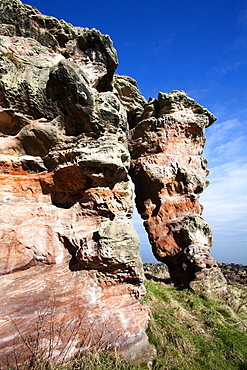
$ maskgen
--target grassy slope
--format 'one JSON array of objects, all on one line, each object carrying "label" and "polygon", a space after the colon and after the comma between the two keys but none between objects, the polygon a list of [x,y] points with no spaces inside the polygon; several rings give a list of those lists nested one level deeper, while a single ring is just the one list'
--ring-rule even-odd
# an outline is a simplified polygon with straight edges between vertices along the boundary
[{"label": "grassy slope", "polygon": [[[219,300],[214,300],[204,295],[199,297],[189,290],[179,290],[168,284],[146,280],[147,295],[142,300],[151,307],[151,318],[148,330],[150,342],[154,344],[157,350],[157,360],[153,369],[186,370],[196,370],[200,369],[215,370],[247,369],[247,287],[230,286],[235,298],[231,305]],[[83,369],[92,370],[130,370],[147,368],[124,363],[119,357],[114,355],[100,354],[96,352],[75,360],[66,366],[52,365],[46,365],[40,361],[31,367],[24,365],[13,369],[54,370],[79,370]]]},{"label": "grassy slope", "polygon": [[183,370],[187,369],[194,370],[203,369],[207,370],[240,369],[247,369],[247,308],[245,303],[246,295],[246,287],[231,287],[235,299],[232,303],[228,305],[223,301],[210,299],[205,295],[199,297],[189,290],[179,291],[172,286],[159,282],[155,282],[149,279],[146,283],[148,293],[145,298],[145,303],[151,306],[152,318],[148,330],[150,340],[156,347],[158,352],[158,356],[155,369],[176,369]]}]

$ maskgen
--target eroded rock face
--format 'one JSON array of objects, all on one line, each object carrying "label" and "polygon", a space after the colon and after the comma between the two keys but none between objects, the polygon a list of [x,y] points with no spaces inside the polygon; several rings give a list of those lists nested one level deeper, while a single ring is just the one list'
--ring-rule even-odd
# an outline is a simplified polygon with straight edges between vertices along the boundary
[{"label": "eroded rock face", "polygon": [[[68,59],[75,61],[83,70],[91,84],[94,87],[99,91],[108,91],[111,87],[112,78],[117,65],[117,59],[116,52],[112,45],[112,42],[108,35],[103,35],[97,30],[78,27],[74,27],[62,20],[58,20],[54,17],[41,14],[38,10],[28,5],[24,5],[18,0],[10,0],[12,1],[2,0],[0,6],[0,34],[11,37],[15,36],[28,38],[30,37],[38,41],[37,47],[44,46],[55,52],[59,53]],[[39,54],[35,48],[32,56]],[[16,48],[14,48],[15,53],[18,53]]]},{"label": "eroded rock face", "polygon": [[1,282],[0,335],[0,360],[11,366],[38,354],[51,355],[62,361],[87,349],[94,347],[119,350],[126,358],[137,359],[143,362],[152,360],[153,353],[145,333],[148,321],[148,308],[140,303],[139,299],[145,292],[143,285],[144,276],[139,249],[139,240],[131,221],[133,206],[129,173],[135,183],[137,207],[144,220],[156,258],[167,263],[174,281],[191,284],[199,291],[204,283],[206,290],[222,288],[216,264],[209,253],[212,236],[210,228],[200,216],[202,210],[197,198],[207,184],[206,160],[201,156],[204,139],[204,128],[214,120],[213,116],[182,92],[160,94],[158,100],[152,99],[147,103],[140,94],[134,79],[113,75],[118,61],[110,39],[94,29],[78,28],[52,17],[42,15],[39,11],[16,0],[2,0],[0,4],[0,233],[1,237],[0,260]]},{"label": "eroded rock face", "polygon": [[161,262],[165,262],[168,266],[171,277],[177,284],[188,285],[197,291],[217,291],[220,296],[227,294],[226,282],[215,261],[210,254],[210,248],[212,244],[212,232],[209,226],[201,216],[202,209],[198,200],[199,196],[208,184],[207,175],[207,161],[202,155],[205,138],[205,128],[214,122],[215,118],[208,110],[202,107],[184,93],[180,91],[174,91],[168,94],[159,93],[158,100],[151,99],[144,107],[143,113],[139,122],[130,132],[130,139],[129,143],[132,159],[131,174],[135,187],[137,208],[143,219],[155,257]]},{"label": "eroded rock face", "polygon": [[[144,293],[142,264],[139,249],[139,240],[131,220],[133,208],[129,174],[130,158],[127,141],[128,135],[127,113],[117,97],[111,90],[112,76],[117,63],[117,56],[108,36],[103,36],[96,30],[76,28],[52,17],[44,16],[31,6],[25,6],[18,0],[11,2],[3,0],[0,5],[0,72],[0,163],[1,167],[0,212],[0,231],[1,239],[0,260],[1,282],[0,359],[6,363],[13,361],[22,362],[39,352],[50,353],[62,361],[92,347],[117,349],[127,357],[136,357],[150,348],[145,331],[148,320],[148,308],[138,302]],[[37,349],[37,336],[40,340]],[[135,347],[135,356],[131,351]]]}]

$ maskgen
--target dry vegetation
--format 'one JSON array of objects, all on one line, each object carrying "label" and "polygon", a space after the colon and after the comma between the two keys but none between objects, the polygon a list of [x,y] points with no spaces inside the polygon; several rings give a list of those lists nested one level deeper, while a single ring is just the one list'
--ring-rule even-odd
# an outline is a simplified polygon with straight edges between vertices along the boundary
[{"label": "dry vegetation", "polygon": [[[233,298],[230,304],[220,300],[214,300],[205,295],[198,296],[189,290],[179,290],[170,284],[166,284],[162,280],[156,281],[151,279],[146,281],[147,294],[143,301],[151,307],[151,318],[148,330],[150,341],[157,349],[157,359],[153,367],[154,370],[163,369],[176,370],[196,370],[200,369],[211,370],[229,370],[234,369],[243,370],[247,368],[247,287],[243,285],[230,285]],[[56,359],[44,358],[38,353],[29,363],[12,365],[7,363],[0,365],[1,369],[16,370],[79,370],[83,369],[92,370],[114,370],[147,369],[147,365],[138,366],[126,363],[116,354],[103,353],[94,350],[71,361],[67,365],[57,363]]]}]

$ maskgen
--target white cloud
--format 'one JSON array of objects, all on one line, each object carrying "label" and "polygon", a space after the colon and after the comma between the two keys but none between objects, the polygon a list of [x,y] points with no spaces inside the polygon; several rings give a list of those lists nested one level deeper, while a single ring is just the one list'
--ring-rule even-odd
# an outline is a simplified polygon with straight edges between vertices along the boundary
[{"label": "white cloud", "polygon": [[235,234],[237,238],[237,234],[245,232],[247,237],[247,195],[246,191],[247,187],[247,164],[244,164],[240,167],[235,167],[239,164],[235,162],[231,162],[218,166],[214,167],[211,171],[210,179],[211,183],[202,195],[200,200],[204,207],[203,217],[209,222],[215,233],[218,232],[223,235]]},{"label": "white cloud", "polygon": [[210,184],[201,197],[200,200],[204,207],[203,216],[213,229],[214,233],[215,246],[212,251],[215,258],[220,262],[224,262],[247,263],[247,160],[247,136],[246,123],[238,117],[221,122],[216,123],[209,129],[207,142],[204,154],[209,161],[210,176],[209,174]]},{"label": "white cloud", "polygon": [[218,122],[214,123],[211,127],[206,130],[207,139],[204,151],[204,154],[209,161],[209,166],[212,167],[224,163],[235,161],[236,163],[235,167],[237,168],[242,163],[247,163],[247,153],[246,149],[247,145],[247,124],[246,120],[241,122],[240,118],[233,118],[222,122]]}]

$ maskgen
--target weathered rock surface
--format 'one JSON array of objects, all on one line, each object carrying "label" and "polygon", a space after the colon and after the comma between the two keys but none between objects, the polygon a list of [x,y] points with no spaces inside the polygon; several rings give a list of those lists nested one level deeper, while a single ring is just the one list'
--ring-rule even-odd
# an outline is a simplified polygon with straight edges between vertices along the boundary
[{"label": "weathered rock surface", "polygon": [[1,280],[0,357],[2,361],[12,359],[21,362],[43,350],[62,360],[94,346],[102,348],[117,349],[127,357],[136,358],[150,348],[145,331],[148,320],[148,308],[138,302],[144,293],[143,282],[144,275],[139,250],[139,240],[131,221],[133,206],[129,174],[130,158],[127,141],[128,133],[127,113],[112,90],[112,76],[117,63],[117,57],[109,37],[101,35],[99,31],[77,28],[51,17],[44,16],[35,9],[16,0],[11,2],[3,0],[0,5],[0,163],[1,167],[0,178],[0,233],[1,237],[0,262]]},{"label": "weathered rock surface", "polygon": [[247,266],[243,266],[245,265],[230,263],[232,264],[220,263],[218,264],[222,271],[228,283],[233,284],[241,284],[246,285],[247,283]]},{"label": "weathered rock surface", "polygon": [[224,296],[227,292],[226,282],[216,262],[210,255],[210,248],[212,244],[212,232],[209,226],[201,216],[202,209],[198,200],[199,196],[208,184],[207,175],[207,161],[202,155],[205,138],[204,132],[206,127],[213,123],[215,118],[211,113],[181,91],[174,91],[168,94],[159,93],[158,100],[151,99],[144,107],[144,111],[139,122],[130,132],[130,138],[129,145],[132,158],[131,173],[132,179],[135,185],[137,209],[144,220],[144,225],[148,233],[153,252],[157,260],[167,264],[171,277],[177,284],[188,285],[196,291],[212,291]]},{"label": "weathered rock surface", "polygon": [[[227,281],[230,284],[247,285],[247,266],[231,263],[232,264],[221,263],[217,263]],[[152,279],[156,281],[171,282],[170,274],[169,273],[168,268],[165,264],[161,263],[143,263],[144,272],[147,279]]]},{"label": "weathered rock surface", "polygon": [[[39,43],[37,47],[44,46],[55,52],[59,53],[68,59],[75,61],[83,70],[91,84],[94,87],[99,91],[107,91],[111,88],[111,84],[114,72],[117,66],[117,59],[116,52],[108,35],[103,35],[97,30],[78,27],[74,27],[62,20],[58,20],[54,17],[41,14],[38,10],[28,5],[23,6],[19,0],[11,0],[11,2],[3,0],[0,5],[0,34],[6,36],[15,36],[35,39]],[[38,57],[39,51],[34,48],[32,56]]]},{"label": "weathered rock surface", "polygon": [[182,92],[159,94],[158,100],[152,99],[148,102],[141,96],[134,80],[128,77],[113,76],[117,63],[117,57],[110,38],[93,29],[79,28],[42,14],[37,10],[16,0],[1,0],[0,9],[0,231],[1,238],[0,259],[1,283],[0,332],[0,359],[21,362],[41,352],[64,360],[86,349],[96,347],[119,350],[126,357],[143,362],[152,360],[152,349],[148,343],[145,331],[148,321],[148,308],[140,303],[139,299],[145,292],[143,285],[144,274],[139,249],[139,240],[131,221],[133,207],[130,173],[135,184],[137,207],[144,220],[156,258],[168,264],[172,279],[180,283],[190,283],[195,290],[224,290],[225,284],[215,262],[209,253],[212,237],[210,228],[200,216],[202,210],[197,198],[207,184],[206,160],[201,156],[204,139],[204,128],[215,120],[212,115]]}]

